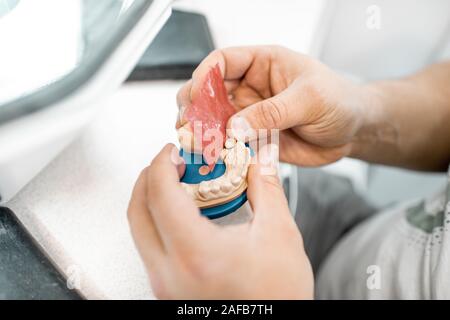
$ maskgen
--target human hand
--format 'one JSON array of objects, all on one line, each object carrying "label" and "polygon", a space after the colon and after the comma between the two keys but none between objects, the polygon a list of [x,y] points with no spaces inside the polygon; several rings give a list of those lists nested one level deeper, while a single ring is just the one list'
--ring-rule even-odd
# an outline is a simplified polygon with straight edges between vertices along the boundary
[{"label": "human hand", "polygon": [[177,122],[177,129],[183,122],[183,108],[189,106],[193,97],[198,93],[204,77],[211,67],[219,64],[225,80],[225,84],[231,98],[231,103],[240,111],[229,120],[228,127],[235,138],[242,138],[239,133],[249,129],[280,129],[280,161],[306,166],[316,166],[331,163],[350,154],[353,138],[362,125],[364,115],[360,108],[367,99],[367,93],[362,88],[339,76],[320,62],[309,57],[281,47],[273,46],[256,46],[254,47],[239,47],[216,50],[207,57],[194,72],[191,80],[180,89],[177,98],[177,102],[180,109],[180,116]]},{"label": "human hand", "polygon": [[254,214],[250,222],[244,224],[227,226],[218,226],[200,214],[194,202],[182,188],[179,182],[185,168],[183,161],[178,155],[178,150],[172,145],[167,145],[152,162],[150,166],[143,170],[135,186],[128,210],[129,223],[136,245],[146,267],[155,294],[158,298],[189,299],[286,299],[311,299],[313,295],[313,276],[309,261],[305,253],[301,235],[289,211],[287,202],[273,165],[278,149],[270,145],[259,152],[260,164],[252,164],[249,169],[247,195]]}]

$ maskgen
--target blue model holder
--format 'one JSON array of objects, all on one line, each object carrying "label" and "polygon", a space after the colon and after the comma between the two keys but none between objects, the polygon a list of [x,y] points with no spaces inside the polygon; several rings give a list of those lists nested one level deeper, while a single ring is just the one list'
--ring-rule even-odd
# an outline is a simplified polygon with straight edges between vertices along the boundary
[{"label": "blue model holder", "polygon": [[[202,176],[199,172],[200,167],[207,165],[202,155],[198,154],[185,152],[182,148],[180,151],[180,155],[185,161],[186,165],[186,169],[184,174],[180,181],[189,184],[197,184],[203,181],[211,180],[222,176],[225,172],[225,165],[220,159],[216,164],[212,172]],[[239,209],[247,200],[246,192],[244,191],[240,196],[226,203],[217,206],[206,208],[200,208],[201,214],[211,219],[219,218],[227,215]]]}]

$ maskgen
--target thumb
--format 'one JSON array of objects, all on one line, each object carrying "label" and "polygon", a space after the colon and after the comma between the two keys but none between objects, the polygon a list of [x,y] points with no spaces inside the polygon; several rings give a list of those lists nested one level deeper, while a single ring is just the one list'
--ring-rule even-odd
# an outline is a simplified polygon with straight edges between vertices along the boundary
[{"label": "thumb", "polygon": [[296,113],[294,106],[294,98],[287,90],[270,98],[260,101],[243,109],[234,115],[228,122],[228,127],[233,137],[239,140],[243,140],[242,133],[247,131],[250,129],[278,129],[283,130],[298,125],[298,116]]},{"label": "thumb", "polygon": [[278,146],[273,144],[269,144],[262,147],[259,151],[257,157],[257,163],[250,166],[248,174],[248,183],[247,196],[255,216],[254,220],[272,220],[275,216],[277,219],[284,214],[290,216],[288,204],[278,174]]}]

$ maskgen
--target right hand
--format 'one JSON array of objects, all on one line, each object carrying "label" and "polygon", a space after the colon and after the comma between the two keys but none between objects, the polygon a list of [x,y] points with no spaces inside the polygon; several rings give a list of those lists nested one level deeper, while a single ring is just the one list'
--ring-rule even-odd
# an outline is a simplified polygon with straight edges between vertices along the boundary
[{"label": "right hand", "polygon": [[232,133],[244,129],[280,129],[280,161],[306,166],[317,166],[331,163],[350,154],[353,138],[362,125],[363,113],[360,108],[367,99],[367,95],[361,87],[341,77],[318,61],[285,48],[274,46],[256,46],[254,47],[236,47],[214,51],[200,64],[193,74],[192,79],[181,88],[177,97],[178,106],[182,108],[189,106],[193,97],[198,93],[204,77],[209,70],[218,63],[221,69],[232,103],[238,111],[227,124]]}]

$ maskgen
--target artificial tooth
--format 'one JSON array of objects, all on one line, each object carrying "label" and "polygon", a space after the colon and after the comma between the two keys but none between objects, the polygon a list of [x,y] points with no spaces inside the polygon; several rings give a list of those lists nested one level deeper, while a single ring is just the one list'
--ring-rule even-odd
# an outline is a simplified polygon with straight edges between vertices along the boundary
[{"label": "artificial tooth", "polygon": [[239,148],[242,149],[246,148],[245,144],[243,144],[245,143],[241,141],[237,141],[236,144],[238,144]]},{"label": "artificial tooth", "polygon": [[205,197],[205,196],[209,193],[210,189],[209,185],[207,181],[202,181],[199,186],[199,188],[198,190],[201,195]]},{"label": "artificial tooth", "polygon": [[226,160],[225,159],[228,153],[228,150],[226,149],[222,149],[221,154],[220,152],[220,157],[222,160]]},{"label": "artificial tooth", "polygon": [[217,181],[213,181],[211,184],[211,191],[214,193],[218,193],[220,190],[220,186],[218,182]]},{"label": "artificial tooth", "polygon": [[230,139],[227,139],[225,143],[225,147],[228,149],[230,149],[234,147],[236,143],[236,140],[234,139],[228,138]]},{"label": "artificial tooth", "polygon": [[229,192],[231,190],[232,186],[231,182],[227,179],[224,179],[221,185],[221,187],[220,187],[223,192]]},{"label": "artificial tooth", "polygon": [[238,186],[241,182],[242,178],[240,176],[236,176],[231,179],[231,183],[235,186]]}]

